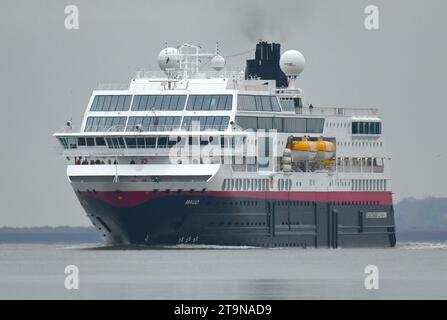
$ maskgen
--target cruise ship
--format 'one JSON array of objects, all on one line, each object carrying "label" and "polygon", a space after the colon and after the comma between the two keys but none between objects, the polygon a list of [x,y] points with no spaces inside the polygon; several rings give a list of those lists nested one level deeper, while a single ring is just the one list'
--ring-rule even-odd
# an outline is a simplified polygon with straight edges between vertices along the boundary
[{"label": "cruise ship", "polygon": [[297,84],[305,66],[305,57],[297,50],[288,50],[281,54],[280,44],[260,41],[246,63],[245,70],[226,70],[226,58],[220,54],[218,46],[210,53],[201,53],[201,47],[191,44],[163,48],[158,57],[159,70],[149,71],[140,70],[127,85],[100,85],[92,94],[78,130],[70,120],[61,132],[55,133],[60,153],[66,160],[68,180],[87,215],[107,244],[156,246],[163,245],[196,244],[234,246],[319,248],[394,247],[396,243],[390,172],[390,158],[387,154],[384,136],[385,129],[377,109],[314,106],[310,104]]}]

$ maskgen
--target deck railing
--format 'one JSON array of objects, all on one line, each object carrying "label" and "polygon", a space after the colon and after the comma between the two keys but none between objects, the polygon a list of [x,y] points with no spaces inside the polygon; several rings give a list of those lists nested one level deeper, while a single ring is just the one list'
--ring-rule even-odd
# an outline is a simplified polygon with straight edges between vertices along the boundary
[{"label": "deck railing", "polygon": [[378,116],[379,112],[377,108],[355,108],[323,107],[302,107],[295,109],[296,113],[302,115],[307,115],[330,116],[356,116],[360,117],[365,116]]}]

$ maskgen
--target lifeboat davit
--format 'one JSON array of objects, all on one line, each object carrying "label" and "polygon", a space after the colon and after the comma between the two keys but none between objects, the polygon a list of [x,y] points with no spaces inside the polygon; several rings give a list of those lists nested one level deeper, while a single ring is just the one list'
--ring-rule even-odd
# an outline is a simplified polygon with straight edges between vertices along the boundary
[{"label": "lifeboat davit", "polygon": [[292,141],[290,147],[292,155],[291,154],[293,162],[300,161],[309,161],[314,160],[317,154],[317,146],[316,142],[312,141],[305,140],[302,140],[298,141]]},{"label": "lifeboat davit", "polygon": [[323,161],[332,159],[334,155],[335,151],[335,147],[334,143],[327,141],[323,140],[320,137],[317,142],[316,140],[317,153],[315,159],[317,161]]}]

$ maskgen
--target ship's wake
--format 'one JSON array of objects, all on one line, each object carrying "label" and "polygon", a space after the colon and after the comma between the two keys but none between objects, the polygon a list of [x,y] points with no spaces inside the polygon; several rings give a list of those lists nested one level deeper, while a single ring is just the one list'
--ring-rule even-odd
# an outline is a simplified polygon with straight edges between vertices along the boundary
[{"label": "ship's wake", "polygon": [[[236,250],[259,249],[287,249],[285,248],[266,248],[251,246],[241,246],[219,245],[195,244],[160,245],[124,245],[126,244],[115,245],[91,243],[86,243],[84,244],[72,245],[63,247],[66,249],[91,250]],[[430,249],[443,250],[447,249],[447,242],[399,242],[396,247],[399,249],[410,250],[425,250]]]},{"label": "ship's wake", "polygon": [[447,249],[447,242],[403,242],[397,244],[397,247],[403,249],[417,250],[432,249]]},{"label": "ship's wake", "polygon": [[119,245],[97,244],[81,244],[79,245],[65,247],[68,249],[93,250],[205,250],[203,249],[210,250],[237,250],[256,249],[260,249],[259,247],[249,246],[236,246],[216,245],[194,244],[188,244],[166,245],[125,245],[121,244]]}]

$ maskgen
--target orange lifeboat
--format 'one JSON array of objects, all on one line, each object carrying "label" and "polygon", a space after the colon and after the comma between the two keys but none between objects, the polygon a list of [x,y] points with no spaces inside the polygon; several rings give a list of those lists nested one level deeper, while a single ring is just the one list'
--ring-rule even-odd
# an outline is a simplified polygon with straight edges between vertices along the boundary
[{"label": "orange lifeboat", "polygon": [[292,159],[294,161],[307,161],[314,160],[317,154],[317,146],[316,142],[312,141],[308,141],[307,139],[302,139],[304,140],[297,141],[293,141],[290,143],[290,147]]},{"label": "orange lifeboat", "polygon": [[321,138],[319,138],[317,142],[316,140],[317,153],[315,159],[315,160],[320,161],[324,161],[332,159],[334,155],[335,151],[335,147],[334,143],[327,141],[326,141]]}]

